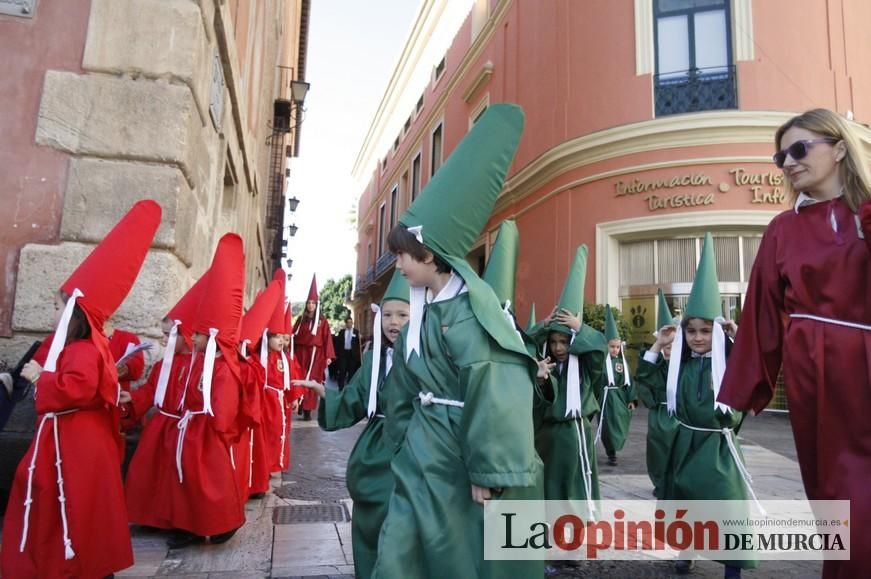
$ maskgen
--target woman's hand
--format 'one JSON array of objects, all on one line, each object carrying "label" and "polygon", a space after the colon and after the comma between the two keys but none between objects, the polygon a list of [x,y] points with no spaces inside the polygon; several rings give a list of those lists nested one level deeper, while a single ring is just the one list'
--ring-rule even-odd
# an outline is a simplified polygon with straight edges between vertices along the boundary
[{"label": "woman's hand", "polygon": [[299,386],[315,390],[319,396],[319,397],[324,398],[326,389],[324,385],[315,381],[311,380],[291,380],[291,385]]},{"label": "woman's hand", "polygon": [[582,323],[581,317],[573,314],[565,309],[561,309],[557,312],[556,312],[553,318],[557,323],[564,325],[577,332],[580,330]]},{"label": "woman's hand", "polygon": [[30,382],[35,384],[38,381],[39,377],[43,370],[43,367],[38,363],[32,360],[25,364],[23,368],[20,375]]}]

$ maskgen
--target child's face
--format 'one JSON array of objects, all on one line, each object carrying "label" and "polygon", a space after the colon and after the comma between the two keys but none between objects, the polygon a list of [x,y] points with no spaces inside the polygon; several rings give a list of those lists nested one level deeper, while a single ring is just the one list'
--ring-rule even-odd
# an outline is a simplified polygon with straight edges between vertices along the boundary
[{"label": "child's face", "polygon": [[412,287],[426,287],[431,285],[436,273],[436,267],[433,261],[418,261],[411,255],[400,251],[397,255],[396,266]]},{"label": "child's face", "polygon": [[550,332],[548,336],[548,350],[552,359],[553,359],[561,363],[567,360],[569,353],[569,336],[561,332]]},{"label": "child's face", "polygon": [[160,323],[161,330],[162,334],[160,341],[161,346],[166,347],[170,333],[172,329],[173,325],[173,321],[165,317]]},{"label": "child's face", "polygon": [[54,298],[54,324],[55,328],[59,323],[65,306],[65,302],[59,293],[55,293]]},{"label": "child's face", "polygon": [[614,340],[609,340],[608,344],[609,354],[613,357],[620,355],[621,344],[621,340],[617,339],[612,339]]},{"label": "child's face", "polygon": [[383,333],[390,342],[394,344],[398,337],[403,326],[408,322],[409,316],[409,305],[403,301],[397,300],[388,300],[383,305],[381,309],[382,318],[381,322]]},{"label": "child's face", "polygon": [[208,336],[200,333],[194,333],[192,338],[192,342],[193,348],[195,352],[204,352],[206,348],[208,341]]},{"label": "child's face", "polygon": [[712,341],[713,321],[697,318],[693,318],[688,321],[685,330],[685,339],[690,349],[697,354],[705,354],[711,351],[712,347]]},{"label": "child's face", "polygon": [[281,351],[284,346],[284,339],[282,334],[273,334],[268,337],[267,345],[270,351]]}]

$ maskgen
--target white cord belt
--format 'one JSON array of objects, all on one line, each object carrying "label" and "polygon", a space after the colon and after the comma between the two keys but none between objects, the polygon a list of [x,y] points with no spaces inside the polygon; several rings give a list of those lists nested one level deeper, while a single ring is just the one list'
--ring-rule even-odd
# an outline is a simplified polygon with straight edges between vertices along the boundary
[{"label": "white cord belt", "polygon": [[25,508],[21,541],[19,551],[23,552],[26,546],[29,523],[29,515],[33,501],[32,494],[33,479],[42,430],[47,420],[51,419],[53,423],[53,435],[55,446],[58,493],[63,531],[63,542],[65,549],[65,560],[69,560],[75,557],[69,533],[69,527],[65,504],[66,500],[61,464],[62,464],[61,451],[59,444],[58,417],[78,412],[78,408],[64,411],[45,413],[42,417],[36,434],[33,453],[28,470],[27,491],[24,503]]},{"label": "white cord belt", "polygon": [[857,323],[818,316],[807,314],[790,314],[790,318],[808,319],[820,322],[867,331],[871,331],[871,325]]},{"label": "white cord belt", "polygon": [[451,406],[460,408],[464,408],[464,402],[454,400],[438,398],[434,397],[432,392],[423,393],[421,391],[418,396],[422,406],[438,405]]},{"label": "white cord belt", "polygon": [[751,496],[762,514],[767,514],[759,501],[752,487],[752,477],[741,459],[734,441],[734,433],[732,428],[720,428],[722,429],[697,427],[689,425],[679,420],[677,420],[680,425],[686,428],[694,431],[719,433],[725,438],[728,448],[733,459]]},{"label": "white cord belt", "polygon": [[184,442],[186,433],[190,420],[195,416],[205,414],[205,411],[199,411],[193,412],[189,410],[184,413],[177,423],[178,435],[176,449],[176,463],[179,479],[179,483],[183,483],[182,459]]},{"label": "white cord belt", "polygon": [[592,473],[591,462],[586,444],[586,433],[579,423],[583,420],[580,416],[572,420],[575,426],[579,447],[580,464],[586,497],[587,504],[590,518],[594,521],[595,506],[592,495]]},{"label": "white cord belt", "polygon": [[608,396],[608,392],[611,390],[616,390],[620,388],[617,386],[605,386],[602,404],[600,411],[598,422],[597,432],[596,437],[594,443],[594,447],[601,440],[601,436],[604,422],[605,418],[605,412]]},{"label": "white cord belt", "polygon": [[372,416],[375,418],[385,418],[385,416],[386,415],[377,413]]},{"label": "white cord belt", "polygon": [[284,402],[285,390],[266,385],[265,388],[276,392],[278,397],[278,401],[281,412],[282,422],[282,427],[280,439],[279,460],[280,466],[283,470],[284,462],[283,458],[287,433],[287,422],[286,411]]},{"label": "white cord belt", "polygon": [[254,428],[249,428],[249,463],[248,482],[249,490],[253,483],[253,475],[254,453]]},{"label": "white cord belt", "polygon": [[172,418],[176,420],[180,420],[182,417],[179,415],[174,414],[167,412],[163,410],[159,410],[158,412],[163,415],[167,417]]}]

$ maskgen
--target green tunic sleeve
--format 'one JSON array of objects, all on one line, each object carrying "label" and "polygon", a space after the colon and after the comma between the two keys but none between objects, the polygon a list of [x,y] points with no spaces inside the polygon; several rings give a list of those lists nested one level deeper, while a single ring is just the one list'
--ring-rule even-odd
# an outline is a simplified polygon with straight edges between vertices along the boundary
[{"label": "green tunic sleeve", "polygon": [[598,391],[601,387],[604,374],[604,365],[608,351],[608,344],[604,334],[583,323],[570,346],[569,353],[577,356],[583,369],[582,398],[582,413],[589,418],[599,412],[601,404]]},{"label": "green tunic sleeve", "polygon": [[320,403],[318,409],[318,422],[321,428],[327,431],[333,431],[351,427],[367,416],[369,395],[370,379],[372,364],[372,352],[368,351],[364,354],[361,365],[349,382],[342,391],[327,389],[325,398]]},{"label": "green tunic sleeve", "polygon": [[479,486],[493,488],[533,486],[536,482],[538,459],[534,448],[533,417],[532,409],[535,375],[527,358],[499,347],[488,335],[473,316],[453,324],[444,334],[444,340],[453,363],[457,369],[464,402],[458,433],[462,456],[471,482]]},{"label": "green tunic sleeve", "polygon": [[652,363],[645,360],[643,355],[639,358],[635,382],[637,386],[637,391],[641,400],[647,408],[651,409],[666,401],[665,392],[668,362],[660,355],[656,362]]}]

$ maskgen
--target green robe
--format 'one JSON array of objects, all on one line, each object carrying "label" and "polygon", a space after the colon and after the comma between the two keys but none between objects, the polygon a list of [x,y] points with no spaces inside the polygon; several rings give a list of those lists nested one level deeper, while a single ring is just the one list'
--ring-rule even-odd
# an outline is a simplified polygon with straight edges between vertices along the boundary
[{"label": "green robe", "polygon": [[632,411],[628,408],[628,404],[637,398],[634,384],[625,386],[625,373],[628,369],[624,369],[622,356],[613,357],[607,354],[605,363],[612,364],[615,386],[609,386],[607,372],[603,371],[597,390],[597,396],[600,408],[599,421],[604,422],[601,426],[601,440],[609,456],[623,449],[627,436],[632,415]]},{"label": "green robe", "polygon": [[640,358],[635,381],[640,400],[649,409],[646,445],[646,461],[648,474],[654,487],[654,496],[659,499],[664,499],[665,475],[672,446],[679,427],[676,418],[669,415],[667,411],[665,390],[664,386],[667,375],[668,363],[660,354],[656,363],[649,363]]},{"label": "green robe", "polygon": [[[378,387],[377,414],[370,418],[349,456],[346,477],[347,486],[353,502],[352,529],[352,548],[357,579],[369,579],[376,559],[379,532],[386,515],[388,502],[393,489],[393,477],[389,467],[395,446],[388,437],[385,429],[383,393],[384,389],[386,360],[382,354]],[[342,391],[328,390],[318,409],[318,423],[324,430],[333,431],[351,427],[367,416],[372,362],[372,351],[364,353],[361,366]]]},{"label": "green robe", "polygon": [[545,474],[545,499],[550,500],[587,500],[580,458],[579,432],[583,434],[592,472],[592,500],[600,499],[594,441],[595,433],[591,427],[590,419],[600,410],[592,386],[600,381],[607,349],[607,342],[603,334],[584,324],[571,345],[569,354],[578,355],[581,375],[582,416],[577,418],[566,417],[567,375],[568,361],[564,362],[562,371],[557,372],[558,367],[554,369],[555,373],[545,385],[544,393],[549,402],[543,413],[542,423],[536,438],[536,446],[544,464]]},{"label": "green robe", "polygon": [[[678,382],[675,417],[679,423],[672,442],[668,463],[664,475],[663,500],[746,500],[750,496],[723,434],[719,430],[725,428],[733,428],[733,440],[742,461],[741,446],[736,436],[744,417],[744,413],[734,410],[729,414],[714,409],[714,396],[711,374],[711,358],[685,355]],[[666,400],[666,372],[656,371],[656,365],[641,359],[638,365],[654,366],[646,370],[655,394]],[[754,568],[758,566],[758,560],[723,561],[740,568]],[[740,519],[749,516],[747,512],[735,512],[733,518]],[[717,430],[713,432],[693,430],[684,425]]]},{"label": "green robe", "polygon": [[[388,412],[391,431],[404,436],[392,463],[395,487],[379,540],[378,558],[373,574],[374,579],[510,578],[543,576],[544,561],[485,561],[483,550],[483,507],[471,499],[471,484],[505,490],[493,500],[542,499],[539,485],[543,468],[534,448],[532,412],[534,366],[528,357],[500,348],[475,318],[466,292],[450,299],[426,305],[421,330],[421,355],[413,354],[406,364],[404,354],[405,328],[396,348],[388,396]],[[437,398],[464,402],[464,408],[440,404],[422,405],[418,394],[431,392]]]}]

